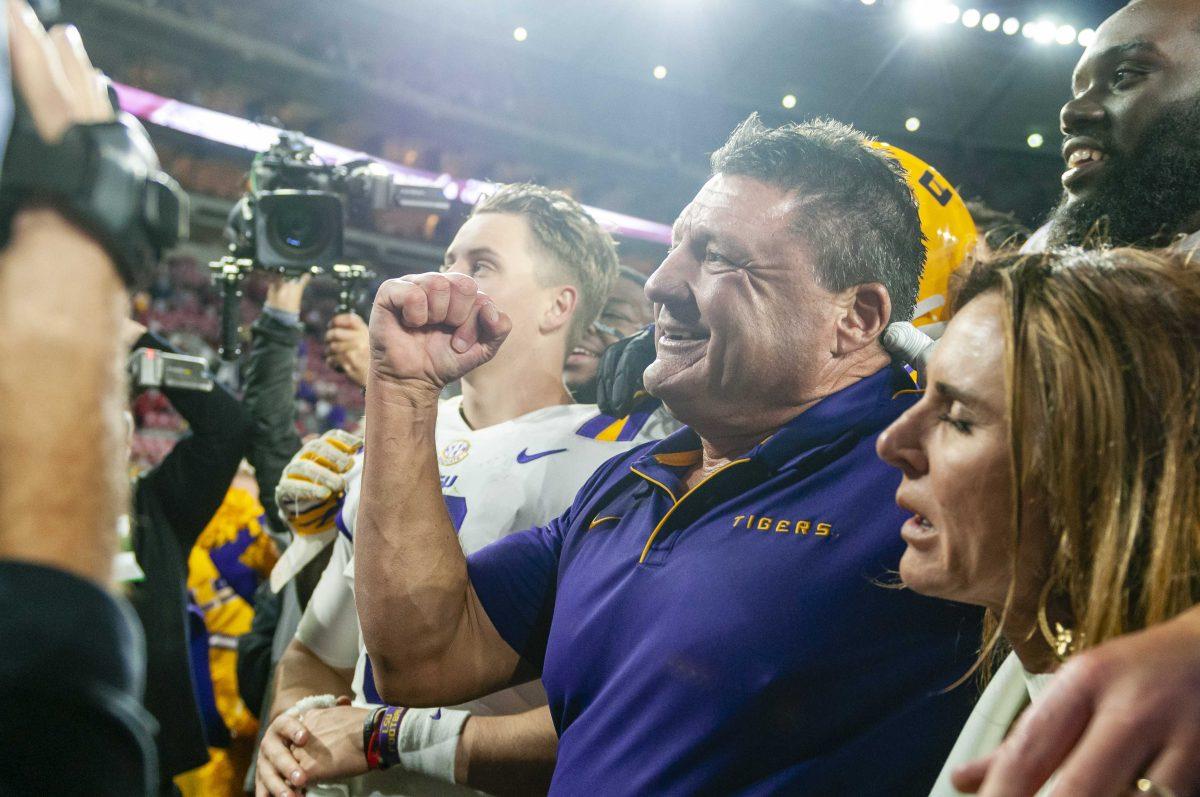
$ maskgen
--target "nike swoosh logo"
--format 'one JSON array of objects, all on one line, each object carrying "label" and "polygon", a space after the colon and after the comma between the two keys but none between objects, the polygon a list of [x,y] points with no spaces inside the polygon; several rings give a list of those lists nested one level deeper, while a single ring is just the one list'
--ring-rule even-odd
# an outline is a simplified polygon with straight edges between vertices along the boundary
[{"label": "nike swoosh logo", "polygon": [[549,450],[533,454],[529,454],[526,448],[517,454],[516,461],[520,464],[524,464],[551,455],[568,451],[564,448]]},{"label": "nike swoosh logo", "polygon": [[439,707],[433,715],[431,715],[431,720],[440,720],[441,716],[442,709]]}]

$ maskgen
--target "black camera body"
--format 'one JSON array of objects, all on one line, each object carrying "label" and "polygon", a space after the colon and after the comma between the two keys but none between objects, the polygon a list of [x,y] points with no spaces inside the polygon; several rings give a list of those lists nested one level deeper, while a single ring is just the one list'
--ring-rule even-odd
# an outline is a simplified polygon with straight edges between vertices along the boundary
[{"label": "black camera body", "polygon": [[342,261],[344,232],[343,226],[344,206],[341,196],[326,192],[291,189],[281,189],[258,196],[254,223],[253,238],[255,249],[252,256],[264,269],[290,271],[307,266],[330,267]]},{"label": "black camera body", "polygon": [[344,240],[346,224],[369,228],[373,211],[403,204],[402,189],[385,169],[367,160],[334,165],[322,163],[304,136],[297,132],[283,132],[271,149],[256,158],[249,175],[250,189],[232,212],[226,231],[232,257],[251,260],[257,268],[293,275],[328,269],[344,261]]},{"label": "black camera body", "polygon": [[358,289],[376,275],[364,266],[345,263],[344,248],[346,226],[371,229],[375,211],[393,208],[408,208],[431,212],[448,210],[451,203],[437,186],[399,184],[385,166],[370,160],[356,160],[341,164],[325,164],[302,133],[284,130],[272,148],[256,156],[250,170],[248,190],[232,210],[225,232],[230,254],[209,265],[215,281],[222,287],[222,358],[235,359],[240,352],[238,307],[241,282],[249,271],[259,269],[291,277],[329,272],[339,284],[339,312],[351,312]]}]

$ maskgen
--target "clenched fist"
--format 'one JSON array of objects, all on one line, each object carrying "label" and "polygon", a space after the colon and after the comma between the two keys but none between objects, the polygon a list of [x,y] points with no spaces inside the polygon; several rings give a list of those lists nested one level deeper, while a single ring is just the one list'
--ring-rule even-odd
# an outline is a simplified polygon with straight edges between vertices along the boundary
[{"label": "clenched fist", "polygon": [[490,360],[496,353],[511,329],[511,319],[497,308],[488,296],[480,291],[472,278],[462,274],[425,273],[388,280],[382,284],[376,296],[369,326],[371,351],[371,377],[403,389],[411,398],[427,403],[435,402],[443,387]]}]

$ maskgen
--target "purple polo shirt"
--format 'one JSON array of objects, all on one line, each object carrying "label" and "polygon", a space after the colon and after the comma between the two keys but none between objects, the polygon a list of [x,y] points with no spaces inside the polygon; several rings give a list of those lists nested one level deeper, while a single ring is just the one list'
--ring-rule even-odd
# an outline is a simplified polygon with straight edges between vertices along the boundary
[{"label": "purple polo shirt", "polygon": [[943,692],[971,666],[979,641],[979,611],[893,588],[903,544],[898,531],[906,515],[893,504],[900,473],[877,459],[874,448],[877,434],[914,402],[911,380],[899,369],[887,368],[812,406],[750,452],[689,491],[682,479],[699,455],[699,438],[689,428],[610,460],[582,488],[570,509],[548,526],[508,536],[468,558],[469,575],[483,605],[504,639],[542,676],[561,741],[551,793],[579,795],[713,794],[926,795],[970,710],[977,692],[970,685]]}]

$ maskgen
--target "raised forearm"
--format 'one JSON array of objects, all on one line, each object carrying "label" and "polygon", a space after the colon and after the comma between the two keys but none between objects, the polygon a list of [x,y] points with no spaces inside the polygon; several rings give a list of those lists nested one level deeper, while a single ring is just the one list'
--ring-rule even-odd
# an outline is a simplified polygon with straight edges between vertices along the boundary
[{"label": "raised forearm", "polygon": [[417,402],[385,381],[370,378],[367,387],[367,441],[355,543],[355,593],[363,634],[381,688],[388,701],[402,705],[430,705],[443,702],[437,686],[439,666],[461,626],[469,588],[465,560],[441,495],[435,448],[436,396]]},{"label": "raised forearm", "polygon": [[456,760],[456,781],[493,795],[517,795],[546,794],[555,767],[558,738],[547,706],[520,714],[505,716],[472,716],[463,727]]},{"label": "raised forearm", "polygon": [[0,258],[0,450],[6,453],[0,460],[0,558],[22,559],[61,568],[107,586],[116,545],[116,517],[128,510],[128,485],[124,477],[125,429],[122,413],[126,399],[121,328],[128,311],[126,296],[109,256],[96,244],[50,209],[24,210],[14,220],[12,240]]}]

